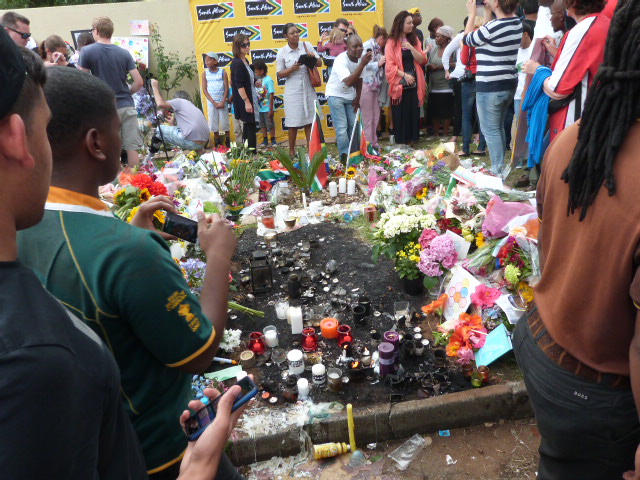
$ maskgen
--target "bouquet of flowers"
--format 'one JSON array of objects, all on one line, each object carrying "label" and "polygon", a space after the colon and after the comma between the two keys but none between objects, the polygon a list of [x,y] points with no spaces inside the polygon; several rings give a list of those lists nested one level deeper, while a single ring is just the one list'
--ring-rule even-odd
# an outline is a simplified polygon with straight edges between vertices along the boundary
[{"label": "bouquet of flowers", "polygon": [[373,234],[374,239],[373,256],[374,262],[381,255],[391,259],[395,259],[398,252],[405,249],[409,244],[418,242],[420,236],[425,228],[433,228],[436,224],[436,217],[426,212],[422,206],[418,205],[407,206],[403,205],[382,214]]},{"label": "bouquet of flowers", "polygon": [[235,147],[230,150],[228,157],[230,159],[227,166],[214,164],[207,164],[210,170],[206,180],[214,187],[227,205],[233,207],[244,207],[247,201],[248,196],[254,188],[254,180],[264,163],[261,159],[255,158],[249,158],[248,149],[241,147]]},{"label": "bouquet of flowers", "polygon": [[[140,173],[133,176],[127,176],[121,175],[120,180],[124,186],[115,193],[114,200],[115,215],[121,219],[130,223],[135,216],[139,209],[141,204],[149,200],[152,196],[161,195],[168,195],[167,189],[161,182],[157,182],[147,174]],[[154,224],[157,228],[161,228],[164,223],[165,215],[163,211],[159,210],[154,213]]]},{"label": "bouquet of flowers", "polygon": [[458,363],[467,364],[475,359],[475,352],[484,345],[486,341],[487,331],[483,324],[480,316],[462,313],[459,318],[444,322],[437,327],[437,331],[433,333],[437,345],[446,345],[446,352],[448,356],[458,358]]},{"label": "bouquet of flowers", "polygon": [[424,282],[425,287],[429,289],[434,287],[438,281],[438,277],[454,266],[459,258],[453,241],[448,235],[438,235],[435,230],[426,229],[421,236],[421,242],[423,249],[420,254],[420,261],[418,265],[419,270],[425,275]]},{"label": "bouquet of flowers", "polygon": [[406,278],[410,280],[417,279],[420,275],[420,271],[418,268],[418,263],[420,260],[421,245],[417,242],[411,242],[396,254],[395,263],[395,268],[400,278]]},{"label": "bouquet of flowers", "polygon": [[532,272],[532,268],[531,261],[520,246],[515,236],[509,236],[506,242],[498,252],[497,257],[500,266],[504,268],[504,278],[507,282],[510,288],[515,288],[521,280],[529,277]]}]

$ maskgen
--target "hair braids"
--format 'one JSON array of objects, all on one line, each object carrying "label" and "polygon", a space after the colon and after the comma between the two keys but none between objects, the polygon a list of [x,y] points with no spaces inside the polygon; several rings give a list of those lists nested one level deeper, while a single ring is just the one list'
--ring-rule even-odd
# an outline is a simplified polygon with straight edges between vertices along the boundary
[{"label": "hair braids", "polygon": [[614,172],[616,158],[631,125],[637,120],[640,113],[640,0],[621,0],[610,26],[603,62],[589,90],[579,131],[578,140],[569,165],[560,178],[569,185],[568,215],[580,209],[580,222],[584,219],[589,208],[595,201],[599,191],[603,184],[611,197],[616,191],[616,184]]}]

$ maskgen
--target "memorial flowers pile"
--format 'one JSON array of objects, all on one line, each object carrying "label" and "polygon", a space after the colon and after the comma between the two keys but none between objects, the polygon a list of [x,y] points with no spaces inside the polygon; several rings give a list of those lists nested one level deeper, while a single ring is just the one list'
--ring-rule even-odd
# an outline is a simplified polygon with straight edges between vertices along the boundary
[{"label": "memorial flowers pile", "polygon": [[436,332],[433,331],[436,344],[446,346],[446,352],[448,357],[457,357],[458,363],[467,364],[475,360],[475,352],[485,344],[488,331],[483,324],[481,315],[462,313],[459,317],[445,322],[439,325]]},{"label": "memorial flowers pile", "polygon": [[[423,249],[420,254],[420,261],[418,265],[419,270],[425,275],[424,284],[426,288],[433,288],[438,282],[438,278],[455,265],[458,260],[458,255],[453,241],[448,235],[444,234],[433,237],[430,241],[423,243]],[[430,236],[434,234],[435,230],[425,231],[422,236],[426,235]]]},{"label": "memorial flowers pile", "polygon": [[373,257],[376,261],[381,255],[394,260],[397,253],[403,250],[409,245],[418,242],[424,229],[435,227],[437,221],[435,215],[428,213],[421,205],[414,205],[410,206],[402,205],[382,214],[373,234],[374,240]]}]

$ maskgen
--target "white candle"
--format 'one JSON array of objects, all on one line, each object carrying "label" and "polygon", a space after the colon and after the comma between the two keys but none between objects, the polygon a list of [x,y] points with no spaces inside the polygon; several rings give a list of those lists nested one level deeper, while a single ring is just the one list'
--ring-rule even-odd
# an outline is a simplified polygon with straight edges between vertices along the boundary
[{"label": "white candle", "polygon": [[284,219],[288,217],[289,211],[289,206],[285,205],[277,205],[276,208],[276,225],[282,227],[284,224]]},{"label": "white candle", "polygon": [[343,177],[341,177],[340,179],[339,177],[338,188],[339,193],[343,194],[346,193],[347,183],[346,179]]},{"label": "white candle", "polygon": [[329,191],[330,197],[336,197],[338,194],[338,190],[337,183],[332,181],[332,182],[329,183]]},{"label": "white candle", "polygon": [[305,378],[301,378],[297,380],[297,386],[299,398],[303,400],[307,398],[309,394],[310,390],[308,380]]},{"label": "white candle", "polygon": [[304,366],[303,351],[295,349],[288,352],[287,357],[288,362],[289,366],[289,373],[295,375],[299,375],[303,373],[305,368]]},{"label": "white candle", "polygon": [[287,318],[287,312],[289,307],[289,303],[286,301],[278,301],[275,305],[276,314],[278,319],[283,320]]},{"label": "white candle", "polygon": [[303,324],[302,311],[301,307],[289,307],[287,314],[287,318],[292,330],[292,334],[301,334],[303,330]]},{"label": "white candle", "polygon": [[319,385],[323,385],[326,381],[327,377],[326,376],[326,367],[322,364],[316,364],[312,366],[312,380],[314,384]]},{"label": "white candle", "polygon": [[310,214],[314,216],[318,215],[322,206],[322,201],[313,201],[312,203],[311,201],[309,205],[310,209]]},{"label": "white candle", "polygon": [[350,179],[347,183],[347,194],[350,195],[354,195],[356,192],[356,182],[354,179]]},{"label": "white candle", "polygon": [[306,211],[307,207],[306,194],[304,193],[302,193],[303,205],[303,207]]},{"label": "white candle", "polygon": [[277,331],[275,330],[269,330],[264,334],[265,338],[265,342],[266,346],[272,348],[278,346],[278,340]]}]

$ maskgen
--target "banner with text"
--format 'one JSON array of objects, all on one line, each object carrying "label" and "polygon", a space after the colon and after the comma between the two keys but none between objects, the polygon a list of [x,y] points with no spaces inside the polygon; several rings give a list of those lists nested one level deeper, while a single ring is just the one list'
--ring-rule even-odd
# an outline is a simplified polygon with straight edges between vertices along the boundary
[{"label": "banner with text", "polygon": [[[268,74],[275,83],[274,119],[278,141],[284,141],[287,137],[284,125],[284,109],[283,102],[285,81],[277,79],[276,70],[276,57],[278,50],[286,44],[283,28],[288,23],[296,23],[300,30],[300,39],[310,43],[316,48],[323,32],[331,29],[335,19],[343,17],[352,22],[363,42],[371,38],[374,24],[383,25],[383,1],[376,0],[249,0],[220,3],[209,3],[205,0],[190,0],[196,54],[200,76],[204,70],[204,53],[212,51],[219,55],[219,64],[229,74],[229,65],[233,57],[231,45],[234,36],[240,33],[247,35],[251,42],[251,61],[263,59],[269,68]],[[329,70],[323,65],[321,69],[323,84],[316,89],[319,103],[325,117],[322,122],[325,135],[330,137],[335,135],[327,101],[324,93]],[[207,109],[207,103],[203,94],[203,107]],[[304,137],[302,128],[299,132],[299,138]],[[258,141],[263,138],[258,133]]]}]

